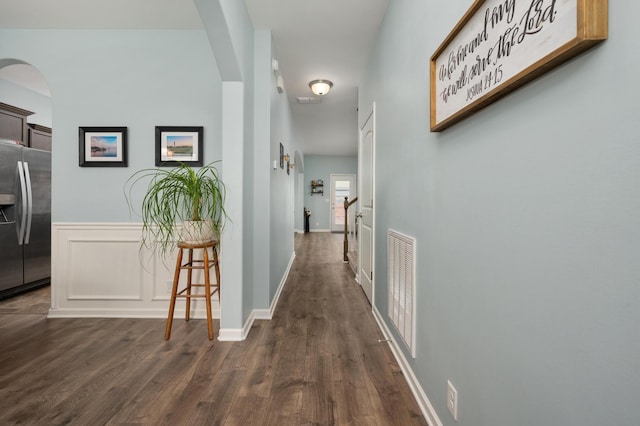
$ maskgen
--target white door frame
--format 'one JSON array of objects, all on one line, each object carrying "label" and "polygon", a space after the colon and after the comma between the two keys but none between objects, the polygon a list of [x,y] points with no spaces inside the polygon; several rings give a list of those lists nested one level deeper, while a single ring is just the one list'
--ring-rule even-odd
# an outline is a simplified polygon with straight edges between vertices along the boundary
[{"label": "white door frame", "polygon": [[[360,218],[358,228],[358,272],[356,277],[370,301],[373,309],[375,297],[375,188],[375,168],[376,134],[376,113],[375,102],[373,102],[369,111],[359,129],[358,164],[358,198],[359,212],[358,214]],[[363,229],[363,211],[370,205],[371,224],[370,247],[370,277],[363,277],[363,258],[364,260],[363,245],[364,236]],[[371,124],[372,143],[371,150],[371,163],[370,167],[363,167],[364,163],[363,154],[363,134],[368,124]],[[368,195],[363,187],[365,183],[364,170],[370,170],[371,178],[371,189],[370,200],[365,199]],[[370,285],[370,289],[366,288]]]},{"label": "white door frame", "polygon": [[336,180],[347,180],[351,181],[350,188],[350,195],[349,199],[355,198],[356,188],[356,174],[332,174],[330,176],[329,206],[330,210],[330,232],[344,232],[344,222],[340,224],[334,224],[334,209],[339,208],[344,209],[344,199],[337,203],[335,199],[335,184]]}]

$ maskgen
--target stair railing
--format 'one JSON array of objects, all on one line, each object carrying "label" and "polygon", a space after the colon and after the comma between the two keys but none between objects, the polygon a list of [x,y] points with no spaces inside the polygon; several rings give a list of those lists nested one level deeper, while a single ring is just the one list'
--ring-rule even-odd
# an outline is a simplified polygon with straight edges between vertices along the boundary
[{"label": "stair railing", "polygon": [[357,219],[354,220],[353,230],[349,231],[349,216],[348,211],[349,207],[355,203],[359,199],[356,197],[349,202],[348,197],[344,196],[344,207],[345,213],[344,217],[345,222],[344,227],[343,257],[343,261],[348,262],[349,260],[348,256],[349,250],[349,233],[355,235],[356,229],[357,224],[356,223]]}]

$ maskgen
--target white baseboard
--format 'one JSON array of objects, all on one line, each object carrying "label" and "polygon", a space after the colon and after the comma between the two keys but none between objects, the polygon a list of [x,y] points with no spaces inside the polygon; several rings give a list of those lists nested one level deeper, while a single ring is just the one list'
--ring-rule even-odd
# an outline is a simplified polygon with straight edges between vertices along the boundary
[{"label": "white baseboard", "polygon": [[295,259],[295,251],[291,256],[290,260],[281,280],[275,295],[271,303],[270,309],[254,309],[246,320],[242,329],[220,329],[218,340],[223,341],[241,341],[246,339],[250,331],[255,320],[271,320],[283,288],[285,284],[292,266]]},{"label": "white baseboard", "polygon": [[263,319],[272,319],[274,313],[280,296],[285,284],[296,256],[295,252],[293,252],[284,274],[280,282],[270,306],[268,318],[260,318]]},{"label": "white baseboard", "polygon": [[390,348],[400,367],[411,390],[422,412],[430,426],[443,426],[434,408],[420,384],[404,354],[383,319],[380,313],[374,304],[373,309],[373,314],[380,329],[385,337],[390,343]]},{"label": "white baseboard", "polygon": [[244,341],[247,337],[256,318],[256,309],[250,313],[242,329],[238,329],[222,328],[219,330],[218,337],[218,341]]},{"label": "white baseboard", "polygon": [[329,229],[310,229],[310,232],[314,233],[317,232],[325,233],[329,233],[332,231]]},{"label": "white baseboard", "polygon": [[221,328],[218,333],[217,340],[222,341],[242,341],[246,339],[246,332],[242,329],[223,329]]}]

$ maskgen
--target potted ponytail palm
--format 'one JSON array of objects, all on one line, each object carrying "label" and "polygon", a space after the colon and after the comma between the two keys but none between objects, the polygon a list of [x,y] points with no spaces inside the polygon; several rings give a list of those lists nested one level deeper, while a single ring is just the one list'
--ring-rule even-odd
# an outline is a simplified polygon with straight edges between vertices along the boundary
[{"label": "potted ponytail palm", "polygon": [[194,168],[181,162],[177,168],[161,168],[143,169],[133,174],[125,183],[125,194],[128,204],[132,209],[132,190],[137,184],[150,179],[141,207],[141,217],[143,222],[142,237],[142,245],[154,251],[158,251],[164,255],[179,241],[195,243],[218,239],[227,217],[224,207],[225,187],[220,178],[214,162],[199,168]]}]

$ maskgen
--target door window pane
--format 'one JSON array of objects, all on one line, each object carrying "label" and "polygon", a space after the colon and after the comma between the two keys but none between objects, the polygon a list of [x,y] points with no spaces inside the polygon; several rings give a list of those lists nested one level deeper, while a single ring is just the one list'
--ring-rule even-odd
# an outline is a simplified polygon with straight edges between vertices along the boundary
[{"label": "door window pane", "polygon": [[345,217],[344,204],[344,197],[351,198],[350,180],[336,180],[335,184],[334,205],[334,212],[333,219],[335,225],[339,225],[344,224]]}]

